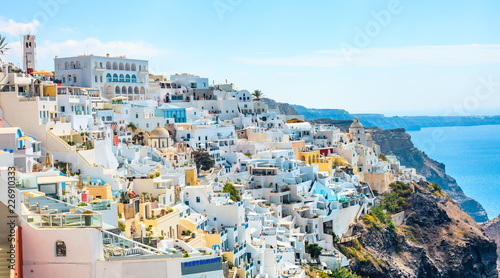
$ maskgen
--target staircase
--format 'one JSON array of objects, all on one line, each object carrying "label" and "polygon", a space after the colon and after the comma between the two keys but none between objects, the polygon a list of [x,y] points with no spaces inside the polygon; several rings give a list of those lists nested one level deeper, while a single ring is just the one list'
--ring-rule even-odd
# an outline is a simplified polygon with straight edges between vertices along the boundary
[{"label": "staircase", "polygon": [[7,254],[8,249],[9,249],[7,244],[2,242],[2,245],[0,245],[0,278],[9,277],[11,277],[11,271],[8,267],[10,266],[10,261],[8,261],[9,257],[9,254]]}]

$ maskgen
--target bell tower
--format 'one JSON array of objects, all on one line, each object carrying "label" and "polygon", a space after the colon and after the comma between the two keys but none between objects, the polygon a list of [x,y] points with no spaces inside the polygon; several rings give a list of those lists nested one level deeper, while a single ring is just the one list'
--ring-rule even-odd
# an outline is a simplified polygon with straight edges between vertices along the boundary
[{"label": "bell tower", "polygon": [[30,72],[30,68],[32,71],[36,71],[37,66],[36,61],[36,40],[35,35],[31,35],[27,34],[29,35],[24,35],[23,46],[23,69],[28,73]]}]

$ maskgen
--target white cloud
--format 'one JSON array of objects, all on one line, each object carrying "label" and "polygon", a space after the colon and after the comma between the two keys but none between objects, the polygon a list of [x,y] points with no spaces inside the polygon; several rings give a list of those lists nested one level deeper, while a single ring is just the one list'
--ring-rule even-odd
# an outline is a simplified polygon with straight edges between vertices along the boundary
[{"label": "white cloud", "polygon": [[235,61],[247,64],[255,65],[278,66],[313,67],[336,67],[353,65],[356,66],[380,66],[384,67],[401,66],[424,65],[444,66],[465,65],[494,64],[500,63],[500,45],[484,45],[473,44],[469,45],[424,46],[418,46],[395,48],[340,49],[316,51],[305,54],[286,57],[262,58],[256,58],[240,57],[234,58]]},{"label": "white cloud", "polygon": [[66,32],[71,32],[75,31],[71,28],[65,27],[60,28],[61,31]]},{"label": "white cloud", "polygon": [[5,19],[0,17],[0,34],[5,34],[15,36],[17,36],[25,34],[34,34],[36,30],[40,25],[40,22],[36,20],[31,21],[33,22],[26,23],[16,22],[12,19],[6,20]]},{"label": "white cloud", "polygon": [[[130,58],[149,60],[157,60],[160,55],[172,53],[166,50],[156,48],[151,44],[141,41],[125,42],[127,41],[114,41],[104,42],[94,38],[88,38],[83,40],[68,40],[60,42],[46,41],[38,42],[37,47],[37,56],[39,68],[47,70],[51,70],[54,64],[53,59],[55,56],[62,57],[70,57],[85,54],[92,54],[98,56],[104,56],[108,53],[113,57],[125,55]],[[18,42],[12,42],[8,44],[9,49],[5,54],[7,62],[22,63],[22,55],[21,44]]]},{"label": "white cloud", "polygon": [[103,56],[109,53],[112,56],[119,56],[124,55],[131,58],[142,59],[149,59],[157,56],[161,54],[165,54],[167,51],[156,48],[152,45],[143,41],[125,42],[127,41],[115,41],[103,42],[95,38],[88,38],[80,41],[74,40],[69,40],[61,42],[44,41],[38,48],[38,53],[39,57],[48,57],[53,58],[54,56],[63,57],[67,57],[81,55],[85,53]]}]

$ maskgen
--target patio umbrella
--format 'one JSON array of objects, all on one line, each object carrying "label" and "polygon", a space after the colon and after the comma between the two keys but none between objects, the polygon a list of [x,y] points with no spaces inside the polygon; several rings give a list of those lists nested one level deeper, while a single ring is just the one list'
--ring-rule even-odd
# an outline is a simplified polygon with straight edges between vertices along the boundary
[{"label": "patio umbrella", "polygon": [[83,181],[82,174],[79,174],[79,178],[77,183],[77,187],[80,189],[84,188],[83,187]]},{"label": "patio umbrella", "polygon": [[31,140],[34,138],[24,135],[16,140],[19,140],[17,141],[22,140],[29,140],[27,139]]},{"label": "patio umbrella", "polygon": [[53,162],[52,159],[52,158],[49,151],[47,151],[44,162],[45,167],[52,167]]},{"label": "patio umbrella", "polygon": [[39,70],[41,71],[32,72],[32,74],[37,74],[47,76],[55,75],[51,72],[48,72],[43,70]]}]

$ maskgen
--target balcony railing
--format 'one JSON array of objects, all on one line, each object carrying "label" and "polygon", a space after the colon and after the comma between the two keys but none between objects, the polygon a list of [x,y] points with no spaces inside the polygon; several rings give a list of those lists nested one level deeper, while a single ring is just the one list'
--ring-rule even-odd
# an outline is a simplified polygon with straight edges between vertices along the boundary
[{"label": "balcony railing", "polygon": [[24,215],[22,216],[31,226],[39,228],[102,228],[102,219],[101,214],[74,214],[70,213],[68,214],[36,214]]}]

